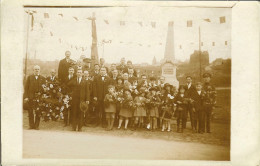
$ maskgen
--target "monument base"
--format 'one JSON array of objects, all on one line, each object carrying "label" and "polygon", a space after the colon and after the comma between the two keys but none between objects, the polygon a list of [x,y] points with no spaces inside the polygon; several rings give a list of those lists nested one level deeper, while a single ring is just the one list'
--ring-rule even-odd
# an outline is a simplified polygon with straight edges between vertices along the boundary
[{"label": "monument base", "polygon": [[172,77],[165,77],[165,83],[168,83],[174,86],[174,88],[175,86],[177,90],[179,87],[179,82],[176,78]]},{"label": "monument base", "polygon": [[176,87],[177,90],[179,87],[179,82],[176,77],[176,64],[175,66],[174,62],[170,61],[166,61],[165,59],[165,61],[162,65],[162,76],[165,77],[165,83],[168,83]]}]

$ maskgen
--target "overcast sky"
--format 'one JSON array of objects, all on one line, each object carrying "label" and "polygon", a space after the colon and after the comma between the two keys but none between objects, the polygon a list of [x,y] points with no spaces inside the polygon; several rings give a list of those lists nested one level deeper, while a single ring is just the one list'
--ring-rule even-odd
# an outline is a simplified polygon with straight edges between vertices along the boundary
[{"label": "overcast sky", "polygon": [[[189,58],[190,54],[196,49],[198,49],[198,27],[201,26],[201,40],[203,43],[202,50],[209,50],[210,62],[218,58],[230,58],[231,22],[231,8],[201,8],[183,7],[179,8],[173,7],[163,7],[148,6],[144,7],[117,7],[95,8],[29,8],[38,12],[34,16],[34,29],[29,31],[29,52],[30,58],[33,58],[36,51],[37,58],[44,60],[49,60],[62,59],[66,50],[72,51],[72,58],[76,60],[82,55],[90,56],[90,51],[92,39],[91,36],[91,21],[85,18],[92,16],[93,11],[96,15],[97,36],[98,40],[98,51],[99,57],[104,57],[107,63],[115,62],[119,62],[122,56],[128,60],[132,60],[135,63],[151,63],[154,56],[156,57],[157,61],[161,60],[164,56],[166,37],[168,25],[168,21],[174,21],[174,30],[175,56],[177,60],[183,61]],[[109,44],[105,44],[103,53],[103,46],[100,44],[103,39],[113,41]],[[222,16],[226,16],[226,23],[220,24],[218,18]],[[27,19],[27,15],[25,14],[24,34],[26,38]],[[193,24],[192,27],[187,27],[187,20],[192,20]],[[80,49],[76,50],[75,46],[88,48],[85,50]],[[125,21],[125,26],[120,26],[119,21]],[[156,27],[152,29],[151,22],[156,22]],[[44,13],[48,13],[50,18],[44,18]],[[209,18],[212,22],[206,22],[202,20]],[[105,24],[104,20],[108,20],[109,24]],[[139,26],[138,22],[142,22],[143,26]],[[72,17],[78,17],[77,21]],[[215,42],[215,46],[212,46],[212,42]],[[227,40],[228,46],[224,45]],[[57,15],[62,13],[63,17]],[[40,25],[40,22],[43,26],[43,29]],[[53,36],[49,35],[51,31]],[[59,41],[61,38],[61,44]]]}]

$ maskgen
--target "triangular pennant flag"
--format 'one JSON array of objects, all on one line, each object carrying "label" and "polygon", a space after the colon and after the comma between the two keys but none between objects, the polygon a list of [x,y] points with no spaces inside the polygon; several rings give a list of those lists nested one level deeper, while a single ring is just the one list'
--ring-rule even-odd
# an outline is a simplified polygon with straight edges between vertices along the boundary
[{"label": "triangular pennant flag", "polygon": [[187,22],[187,27],[192,27],[192,21],[190,20],[188,21]]},{"label": "triangular pennant flag", "polygon": [[222,16],[221,18],[220,16],[220,23],[225,23],[226,22],[225,17],[226,16]]},{"label": "triangular pennant flag", "polygon": [[41,28],[43,28],[43,24],[41,22],[40,24]]},{"label": "triangular pennant flag", "polygon": [[152,29],[153,28],[157,27],[156,26],[156,22],[151,22]]},{"label": "triangular pennant flag", "polygon": [[204,19],[204,21],[208,22],[212,22],[211,21],[210,19]]},{"label": "triangular pennant flag", "polygon": [[215,46],[215,42],[212,42],[212,46]]},{"label": "triangular pennant flag", "polygon": [[124,26],[125,25],[125,21],[120,21],[120,26]]},{"label": "triangular pennant flag", "polygon": [[50,30],[50,35],[53,36],[53,34]]},{"label": "triangular pennant flag", "polygon": [[143,24],[142,22],[138,22],[138,23],[142,28]]},{"label": "triangular pennant flag", "polygon": [[173,26],[173,23],[175,22],[171,21],[169,23],[168,21],[168,26]]},{"label": "triangular pennant flag", "polygon": [[49,18],[49,14],[48,13],[44,13],[44,18]]},{"label": "triangular pennant flag", "polygon": [[72,17],[77,21],[78,21],[78,18],[76,17]]},{"label": "triangular pennant flag", "polygon": [[57,14],[62,17],[63,17],[63,14],[59,13],[61,14]]},{"label": "triangular pennant flag", "polygon": [[225,45],[227,45],[227,41],[225,41]]},{"label": "triangular pennant flag", "polygon": [[108,24],[109,24],[108,20],[104,20],[105,23]]}]

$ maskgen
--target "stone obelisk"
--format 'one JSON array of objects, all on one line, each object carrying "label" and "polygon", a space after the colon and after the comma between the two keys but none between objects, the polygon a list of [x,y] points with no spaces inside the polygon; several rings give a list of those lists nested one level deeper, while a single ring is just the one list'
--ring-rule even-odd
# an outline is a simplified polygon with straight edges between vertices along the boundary
[{"label": "stone obelisk", "polygon": [[162,76],[166,77],[165,78],[165,82],[168,83],[169,83],[177,88],[179,87],[179,82],[176,77],[176,65],[174,49],[174,27],[173,22],[169,22],[168,25],[168,30],[166,40],[165,50],[164,57],[162,65]]},{"label": "stone obelisk", "polygon": [[91,53],[91,67],[93,68],[96,63],[99,63],[98,51],[97,46],[97,39],[96,24],[95,20],[96,20],[95,14],[94,12],[91,18],[88,18],[91,20],[92,28],[91,26],[92,30],[92,38]]}]

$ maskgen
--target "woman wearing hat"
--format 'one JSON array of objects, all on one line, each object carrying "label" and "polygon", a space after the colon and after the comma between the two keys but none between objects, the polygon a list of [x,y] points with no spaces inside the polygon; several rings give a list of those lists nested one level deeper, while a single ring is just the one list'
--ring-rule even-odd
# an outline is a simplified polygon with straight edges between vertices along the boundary
[{"label": "woman wearing hat", "polygon": [[145,97],[146,89],[143,87],[142,86],[139,90],[139,92],[138,96],[135,97],[134,102],[135,108],[134,115],[135,119],[134,126],[134,130],[135,130],[139,122],[140,127],[141,126],[142,126],[144,121],[143,120],[144,117],[146,117],[146,111],[145,107],[147,100]]},{"label": "woman wearing hat", "polygon": [[173,104],[174,96],[171,90],[172,87],[173,86],[168,83],[167,82],[164,86],[165,92],[163,99],[163,104],[162,108],[163,112],[162,117],[163,121],[162,130],[163,132],[167,127],[168,131],[167,129],[168,132],[171,131],[171,127],[170,122],[171,119],[173,114],[174,108]]}]

